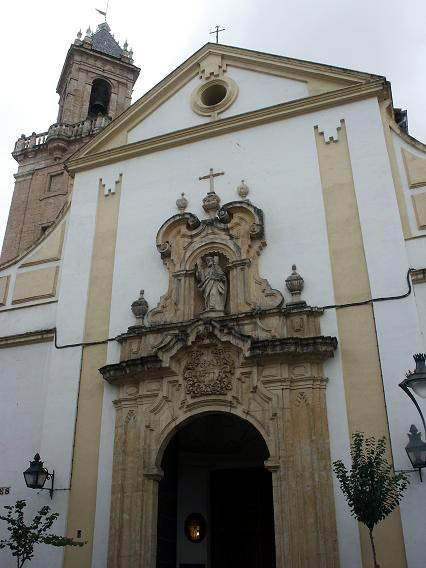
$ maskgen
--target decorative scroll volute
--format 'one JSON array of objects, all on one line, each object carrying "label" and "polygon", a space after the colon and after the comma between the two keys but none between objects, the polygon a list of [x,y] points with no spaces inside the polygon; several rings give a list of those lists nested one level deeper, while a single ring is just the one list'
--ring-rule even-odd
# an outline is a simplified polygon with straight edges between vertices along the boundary
[{"label": "decorative scroll volute", "polygon": [[166,294],[162,296],[158,305],[148,313],[148,321],[153,324],[184,321],[198,317],[210,317],[203,298],[199,267],[210,257],[217,259],[218,269],[226,274],[225,288],[227,296],[224,310],[216,310],[215,317],[221,312],[229,314],[239,313],[261,308],[271,308],[279,306],[283,300],[282,293],[271,288],[267,281],[259,276],[258,265],[258,258],[265,245],[263,214],[261,210],[244,201],[235,201],[224,205],[218,212],[216,217],[200,220],[192,213],[184,213],[173,216],[164,223],[157,235],[157,248],[169,273],[169,285]]}]

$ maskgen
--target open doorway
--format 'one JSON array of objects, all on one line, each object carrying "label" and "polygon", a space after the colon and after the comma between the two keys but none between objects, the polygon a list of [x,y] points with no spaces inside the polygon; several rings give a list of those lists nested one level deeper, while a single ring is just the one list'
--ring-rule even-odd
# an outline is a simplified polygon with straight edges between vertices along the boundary
[{"label": "open doorway", "polygon": [[157,544],[157,568],[275,568],[274,518],[271,473],[264,468],[264,462],[269,456],[266,444],[257,429],[248,422],[231,414],[221,413],[210,413],[195,418],[178,430],[169,443],[163,455],[162,466],[165,475],[159,485]]}]

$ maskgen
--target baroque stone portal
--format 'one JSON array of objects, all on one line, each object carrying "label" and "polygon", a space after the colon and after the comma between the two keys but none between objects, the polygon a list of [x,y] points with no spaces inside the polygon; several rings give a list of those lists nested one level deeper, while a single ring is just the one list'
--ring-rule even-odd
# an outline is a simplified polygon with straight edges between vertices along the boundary
[{"label": "baroque stone portal", "polygon": [[[108,568],[156,568],[158,484],[162,477],[161,463],[164,452],[174,434],[191,419],[207,413],[227,413],[249,422],[263,438],[270,454],[264,465],[272,474],[276,560],[276,568],[338,568],[336,528],[331,470],[323,362],[334,355],[337,339],[321,335],[320,322],[322,310],[302,302],[285,305],[282,294],[258,274],[258,259],[265,245],[263,212],[247,201],[233,201],[222,206],[214,217],[201,220],[187,211],[173,216],[164,223],[157,234],[157,248],[169,273],[169,286],[156,307],[147,313],[147,326],[134,325],[120,336],[121,352],[120,362],[99,369],[104,379],[117,386],[116,413]],[[283,259],[283,272],[289,263]]]}]

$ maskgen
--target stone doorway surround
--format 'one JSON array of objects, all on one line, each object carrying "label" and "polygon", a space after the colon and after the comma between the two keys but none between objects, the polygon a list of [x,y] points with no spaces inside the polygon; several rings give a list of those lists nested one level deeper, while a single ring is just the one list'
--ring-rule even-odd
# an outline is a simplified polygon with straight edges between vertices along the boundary
[{"label": "stone doorway surround", "polygon": [[[301,302],[284,305],[282,295],[258,275],[258,258],[265,243],[262,211],[246,201],[236,201],[224,205],[215,216],[201,221],[192,213],[179,213],[164,223],[157,236],[157,247],[169,272],[169,288],[156,307],[148,313],[147,322],[131,327],[121,337],[121,362],[100,368],[104,379],[119,387],[116,412],[108,568],[156,568],[158,484],[162,477],[161,462],[168,443],[181,426],[206,413],[230,413],[253,424],[265,441],[270,455],[264,465],[272,474],[277,568],[338,568],[337,538],[331,469],[323,361],[332,356],[337,346],[337,338],[321,336],[320,327],[321,310]],[[196,263],[207,255],[217,255],[224,259],[229,296],[223,314],[205,315],[196,283]]]}]

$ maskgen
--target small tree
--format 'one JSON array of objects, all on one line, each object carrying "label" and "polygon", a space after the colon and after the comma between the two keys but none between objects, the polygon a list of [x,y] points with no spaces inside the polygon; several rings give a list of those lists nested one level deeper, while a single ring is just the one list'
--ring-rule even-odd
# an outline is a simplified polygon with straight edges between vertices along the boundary
[{"label": "small tree", "polygon": [[333,470],[336,475],[353,516],[360,522],[367,526],[369,533],[375,568],[378,568],[373,532],[374,527],[391,513],[399,504],[403,493],[409,483],[407,477],[402,473],[394,474],[393,469],[385,457],[386,443],[384,436],[377,441],[374,437],[365,438],[363,432],[357,432],[352,435],[351,451],[352,468],[348,471],[341,460],[333,461]]},{"label": "small tree", "polygon": [[16,559],[18,568],[22,567],[26,561],[30,561],[34,555],[34,546],[38,544],[46,544],[58,547],[71,546],[83,546],[85,542],[77,542],[72,539],[48,533],[52,525],[59,515],[58,513],[50,513],[50,507],[46,506],[42,507],[35,516],[30,524],[25,524],[24,514],[24,510],[27,504],[25,500],[18,500],[15,505],[3,507],[7,510],[7,515],[0,515],[0,520],[7,522],[7,529],[10,534],[8,539],[4,540],[0,540],[0,549],[9,548],[12,554]]}]

